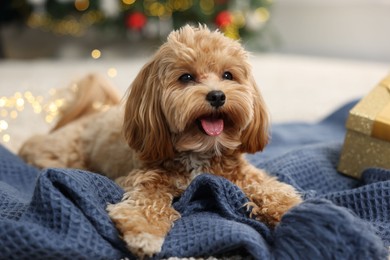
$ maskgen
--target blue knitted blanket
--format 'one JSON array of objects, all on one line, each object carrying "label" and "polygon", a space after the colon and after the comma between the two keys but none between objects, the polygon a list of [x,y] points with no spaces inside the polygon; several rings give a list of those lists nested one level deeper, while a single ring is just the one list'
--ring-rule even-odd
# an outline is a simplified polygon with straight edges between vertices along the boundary
[{"label": "blue knitted blanket", "polygon": [[[317,124],[295,123],[275,125],[272,130],[272,141],[264,153],[247,156],[251,162],[295,187],[303,194],[305,201],[286,214],[279,225],[272,230],[262,223],[249,218],[248,213],[241,206],[248,200],[237,187],[225,179],[206,174],[198,176],[181,197],[174,202],[174,206],[182,215],[170,232],[157,259],[173,256],[181,257],[234,256],[240,255],[244,258],[267,259],[386,259],[390,242],[390,171],[382,169],[367,169],[359,181],[339,174],[336,169],[344,134],[344,122],[352,104],[348,104]],[[107,203],[114,203],[120,200],[123,192],[115,183],[103,176],[84,171],[71,169],[48,169],[40,171],[25,164],[16,156],[0,145],[0,259],[109,259],[134,258],[125,247],[105,210]]]}]

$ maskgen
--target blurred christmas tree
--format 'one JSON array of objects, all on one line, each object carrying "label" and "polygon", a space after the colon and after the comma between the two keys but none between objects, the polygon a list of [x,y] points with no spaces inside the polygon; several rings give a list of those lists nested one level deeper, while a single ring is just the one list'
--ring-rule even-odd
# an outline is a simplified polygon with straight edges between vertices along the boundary
[{"label": "blurred christmas tree", "polygon": [[30,27],[37,28],[63,35],[81,36],[91,27],[97,27],[102,28],[103,32],[108,31],[115,34],[137,39],[165,37],[168,32],[187,23],[197,24],[202,22],[212,28],[218,28],[229,37],[236,39],[260,34],[270,15],[269,9],[273,0],[164,0],[49,0],[27,0],[33,10],[27,22]]}]

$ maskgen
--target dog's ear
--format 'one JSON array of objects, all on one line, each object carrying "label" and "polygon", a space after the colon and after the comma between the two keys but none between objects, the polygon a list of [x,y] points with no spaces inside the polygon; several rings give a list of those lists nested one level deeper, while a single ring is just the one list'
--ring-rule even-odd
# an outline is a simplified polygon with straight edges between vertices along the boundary
[{"label": "dog's ear", "polygon": [[241,151],[247,153],[254,153],[258,151],[262,151],[268,142],[269,137],[268,128],[268,124],[269,120],[268,115],[265,104],[255,81],[251,75],[250,82],[253,88],[253,96],[254,102],[253,108],[254,114],[253,119],[246,129],[245,128],[241,135],[241,140],[242,144],[241,147]]},{"label": "dog's ear", "polygon": [[169,130],[163,113],[161,107],[161,84],[158,80],[157,73],[158,68],[156,62],[153,60],[143,67],[135,79],[130,87],[130,92],[126,102],[123,129],[124,135],[130,147],[137,151],[141,159],[147,161],[155,161],[174,157],[174,152]]}]

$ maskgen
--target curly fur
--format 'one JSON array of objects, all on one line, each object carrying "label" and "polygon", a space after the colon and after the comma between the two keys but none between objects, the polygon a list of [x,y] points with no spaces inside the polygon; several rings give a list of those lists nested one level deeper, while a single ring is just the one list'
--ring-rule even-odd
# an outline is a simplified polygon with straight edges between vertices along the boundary
[{"label": "curly fur", "polygon": [[[186,26],[172,33],[154,56],[141,70],[131,85],[125,104],[113,107],[107,111],[75,117],[57,128],[48,135],[33,137],[24,144],[19,153],[28,162],[41,167],[74,167],[96,171],[116,180],[126,192],[121,202],[107,207],[108,213],[131,251],[141,257],[150,256],[160,251],[164,238],[179,215],[171,206],[173,199],[181,195],[194,177],[205,172],[225,177],[240,187],[249,198],[253,217],[272,226],[276,225],[287,210],[301,202],[299,194],[290,186],[280,182],[248,163],[242,154],[261,151],[268,142],[268,118],[264,102],[252,75],[247,53],[238,42],[225,37],[218,31],[212,32],[204,26],[194,27]],[[206,119],[213,122],[218,121],[222,130],[212,135],[208,134],[202,122]],[[225,101],[213,106],[206,96],[213,91],[223,92]],[[91,80],[89,88],[91,97],[100,92],[104,92],[108,89]],[[181,76],[189,73],[193,78],[188,81],[180,80]],[[222,78],[227,71],[233,78]],[[90,97],[89,104],[95,99]]]}]

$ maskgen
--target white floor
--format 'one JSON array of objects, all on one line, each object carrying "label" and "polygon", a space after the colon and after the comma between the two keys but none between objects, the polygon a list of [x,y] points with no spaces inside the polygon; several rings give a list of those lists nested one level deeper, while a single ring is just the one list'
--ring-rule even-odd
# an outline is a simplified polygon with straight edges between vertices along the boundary
[{"label": "white floor", "polygon": [[[315,122],[346,102],[363,96],[383,78],[389,73],[390,64],[361,61],[330,59],[311,57],[266,54],[268,55],[254,55],[251,59],[255,78],[268,105],[273,123],[297,121]],[[44,121],[44,113],[36,114],[26,101],[23,111],[16,111],[16,118],[11,118],[10,114],[15,108],[5,107],[1,102],[2,97],[9,98],[20,92],[22,96],[29,90],[33,96],[49,97],[50,89],[65,87],[72,81],[90,72],[97,72],[105,75],[123,94],[146,60],[146,59],[114,60],[47,60],[25,61],[6,61],[0,62],[0,142],[13,151],[17,151],[22,142],[29,136],[35,133],[45,133],[51,126]]]}]

